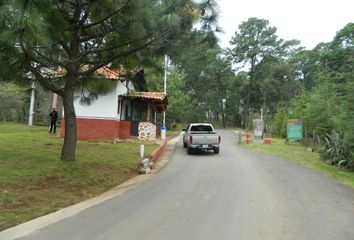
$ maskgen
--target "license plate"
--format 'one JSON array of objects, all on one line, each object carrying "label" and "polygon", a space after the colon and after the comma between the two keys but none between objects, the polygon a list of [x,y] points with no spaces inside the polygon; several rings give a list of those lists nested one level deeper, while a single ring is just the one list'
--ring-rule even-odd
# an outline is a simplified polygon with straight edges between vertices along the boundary
[{"label": "license plate", "polygon": [[202,148],[208,148],[208,145],[202,145]]}]

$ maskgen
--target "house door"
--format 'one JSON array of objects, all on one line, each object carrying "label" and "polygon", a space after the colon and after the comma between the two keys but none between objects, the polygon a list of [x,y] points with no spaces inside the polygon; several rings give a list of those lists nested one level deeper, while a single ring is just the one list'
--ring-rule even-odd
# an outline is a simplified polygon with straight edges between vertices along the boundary
[{"label": "house door", "polygon": [[131,123],[130,135],[133,136],[138,136],[138,132],[139,122],[138,120],[132,120]]}]

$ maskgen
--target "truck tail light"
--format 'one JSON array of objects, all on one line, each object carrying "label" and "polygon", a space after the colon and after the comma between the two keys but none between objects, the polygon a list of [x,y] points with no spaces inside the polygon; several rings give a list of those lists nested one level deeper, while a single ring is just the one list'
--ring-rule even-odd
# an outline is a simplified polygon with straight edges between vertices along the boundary
[{"label": "truck tail light", "polygon": [[192,144],[193,139],[191,134],[190,136],[189,134],[189,144]]},{"label": "truck tail light", "polygon": [[219,134],[218,138],[218,142],[220,145],[221,140],[221,136]]}]

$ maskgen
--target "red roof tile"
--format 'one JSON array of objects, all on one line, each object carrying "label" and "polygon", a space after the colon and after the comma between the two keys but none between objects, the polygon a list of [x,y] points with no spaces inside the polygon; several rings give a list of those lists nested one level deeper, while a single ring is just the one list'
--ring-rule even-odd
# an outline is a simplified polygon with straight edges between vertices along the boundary
[{"label": "red roof tile", "polygon": [[[96,71],[97,74],[102,76],[103,77],[114,80],[124,80],[126,77],[126,69],[121,65],[118,69],[112,70],[105,66],[98,69]],[[66,70],[62,68],[57,68],[59,69],[48,74],[48,76],[53,77],[61,77],[65,75],[66,74]],[[86,65],[81,68],[81,71],[85,71],[89,70],[90,66]]]},{"label": "red roof tile", "polygon": [[162,92],[130,92],[128,93],[120,96],[123,98],[130,99],[138,99],[143,100],[154,103],[158,110],[159,111],[164,111],[166,110],[168,105],[168,101],[167,94],[166,94]]},{"label": "red roof tile", "polygon": [[124,96],[134,98],[152,99],[157,100],[163,101],[167,96],[165,93],[161,92],[131,92],[129,93],[122,96]]},{"label": "red roof tile", "polygon": [[96,72],[100,75],[101,75],[106,78],[113,79],[119,79],[120,77],[120,75],[116,72],[106,67],[103,67],[96,70]]}]

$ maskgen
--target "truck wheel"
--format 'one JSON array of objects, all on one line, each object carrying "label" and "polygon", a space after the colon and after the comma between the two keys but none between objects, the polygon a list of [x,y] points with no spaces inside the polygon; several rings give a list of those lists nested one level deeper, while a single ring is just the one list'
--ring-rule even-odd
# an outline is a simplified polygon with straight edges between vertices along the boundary
[{"label": "truck wheel", "polygon": [[219,149],[214,149],[214,153],[217,154],[219,153],[220,149],[218,148]]},{"label": "truck wheel", "polygon": [[188,144],[184,142],[183,143],[183,147],[186,148],[187,148],[187,146]]},{"label": "truck wheel", "polygon": [[188,147],[187,150],[187,154],[191,154],[192,152],[192,148]]}]

